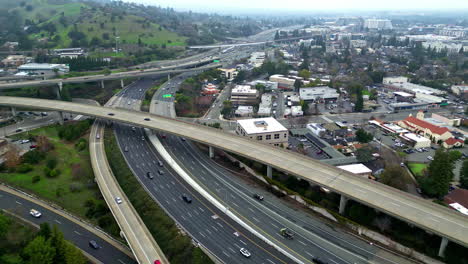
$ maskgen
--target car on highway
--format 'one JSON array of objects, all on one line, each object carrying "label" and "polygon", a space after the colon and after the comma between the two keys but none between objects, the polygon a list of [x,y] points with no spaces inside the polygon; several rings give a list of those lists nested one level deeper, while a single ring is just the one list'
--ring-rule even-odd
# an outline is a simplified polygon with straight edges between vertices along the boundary
[{"label": "car on highway", "polygon": [[141,138],[142,141],[145,141],[145,137],[143,135]]},{"label": "car on highway", "polygon": [[136,128],[132,126],[131,130],[134,132],[136,131]]},{"label": "car on highway", "polygon": [[164,173],[162,170],[158,170],[158,174],[161,175],[165,174]]},{"label": "car on highway", "polygon": [[159,160],[158,161],[158,165],[159,167],[163,167],[163,162]]},{"label": "car on highway", "polygon": [[306,138],[300,138],[299,141],[302,142],[306,142],[309,140]]},{"label": "car on highway", "polygon": [[150,121],[150,118],[144,118],[145,121]]},{"label": "car on highway", "polygon": [[315,264],[328,264],[328,263],[322,260],[318,257],[313,257],[312,260]]},{"label": "car on highway", "polygon": [[264,198],[264,197],[260,195],[255,193],[253,196],[255,199],[262,201]]},{"label": "car on highway", "polygon": [[24,130],[20,128],[19,128],[14,131],[16,132],[22,132]]},{"label": "car on highway", "polygon": [[96,241],[92,240],[89,241],[89,246],[94,249],[99,249],[100,247],[97,243]]},{"label": "car on highway", "polygon": [[109,116],[114,116],[116,114],[112,113],[108,113]]},{"label": "car on highway", "polygon": [[186,194],[182,194],[182,199],[187,203],[191,203],[192,201],[192,199]]},{"label": "car on highway", "polygon": [[160,260],[156,260],[155,259],[154,264],[161,264],[161,261]]},{"label": "car on highway", "polygon": [[96,139],[100,139],[100,134],[96,134]]},{"label": "car on highway", "polygon": [[243,256],[247,258],[251,257],[251,253],[246,249],[244,248],[240,248],[240,252]]},{"label": "car on highway", "polygon": [[37,148],[37,145],[32,145],[28,148],[33,149]]},{"label": "car on highway", "polygon": [[115,196],[115,200],[117,204],[121,204],[122,203],[122,199],[121,198],[117,196],[116,198]]},{"label": "car on highway", "polygon": [[42,214],[38,210],[34,209],[31,209],[30,211],[30,215],[36,218],[40,218]]},{"label": "car on highway", "polygon": [[182,142],[183,141],[185,141],[187,140],[183,137],[181,137]]},{"label": "car on highway", "polygon": [[124,152],[128,152],[129,151],[128,146],[125,146],[124,148]]},{"label": "car on highway", "polygon": [[25,140],[21,140],[20,143],[23,144],[28,143],[31,141],[27,139],[23,139]]},{"label": "car on highway", "polygon": [[154,178],[153,174],[151,172],[147,172],[146,176],[147,174],[147,178],[152,179]]},{"label": "car on highway", "polygon": [[433,161],[434,160],[432,156],[427,156],[427,159],[431,161]]}]

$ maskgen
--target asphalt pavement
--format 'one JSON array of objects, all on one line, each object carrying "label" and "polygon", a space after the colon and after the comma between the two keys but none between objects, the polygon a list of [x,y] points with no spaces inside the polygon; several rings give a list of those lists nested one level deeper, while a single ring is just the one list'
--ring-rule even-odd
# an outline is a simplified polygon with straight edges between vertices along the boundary
[{"label": "asphalt pavement", "polygon": [[[0,208],[21,217],[34,224],[39,225],[43,223],[48,223],[53,226],[56,225],[64,235],[65,239],[66,239],[88,254],[102,263],[130,264],[137,263],[131,256],[131,252],[127,252],[130,256],[115,247],[109,242],[63,216],[38,204],[6,191],[0,189]],[[29,213],[30,209],[35,209],[41,212],[43,215],[39,218],[32,217]],[[90,239],[96,241],[100,248],[98,249],[94,249],[89,246]],[[102,232],[97,230],[96,230],[96,232]]]}]

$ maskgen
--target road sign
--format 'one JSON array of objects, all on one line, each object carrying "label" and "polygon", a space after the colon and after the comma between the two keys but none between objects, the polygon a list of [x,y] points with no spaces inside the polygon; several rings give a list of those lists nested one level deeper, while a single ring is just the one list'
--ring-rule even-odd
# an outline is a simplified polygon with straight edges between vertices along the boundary
[{"label": "road sign", "polygon": [[214,63],[219,63],[221,61],[217,60],[213,60]]},{"label": "road sign", "polygon": [[166,98],[170,98],[173,96],[170,94],[165,94],[161,97]]}]

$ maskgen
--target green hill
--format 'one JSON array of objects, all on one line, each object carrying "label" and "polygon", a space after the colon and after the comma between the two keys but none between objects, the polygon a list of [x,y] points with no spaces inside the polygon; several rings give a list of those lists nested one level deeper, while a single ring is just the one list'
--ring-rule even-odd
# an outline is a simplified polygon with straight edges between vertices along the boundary
[{"label": "green hill", "polygon": [[11,10],[18,13],[27,28],[29,38],[45,48],[81,47],[96,46],[111,47],[115,44],[117,36],[120,44],[130,44],[168,46],[184,46],[187,38],[165,29],[159,25],[141,17],[133,15],[121,10],[104,5],[91,2],[78,2],[58,0],[29,0],[17,2],[17,6],[13,6]]}]

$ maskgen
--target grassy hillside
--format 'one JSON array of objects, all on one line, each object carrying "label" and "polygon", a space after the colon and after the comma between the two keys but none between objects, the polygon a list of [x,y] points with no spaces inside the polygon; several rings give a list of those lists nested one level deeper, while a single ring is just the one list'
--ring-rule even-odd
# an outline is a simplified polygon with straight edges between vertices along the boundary
[{"label": "grassy hillside", "polygon": [[[119,43],[124,44],[131,44],[167,46],[180,46],[185,45],[186,38],[165,29],[159,25],[151,22],[144,18],[129,14],[125,12],[117,12],[113,9],[95,4],[74,2],[61,0],[25,0],[23,1],[18,1],[17,6],[11,9],[16,11],[23,20],[25,25],[29,27],[28,31],[30,39],[36,40],[47,48],[59,48],[75,46],[95,46],[112,47],[115,43],[117,35],[119,38]],[[5,1],[7,0],[0,0],[0,4]]]}]

